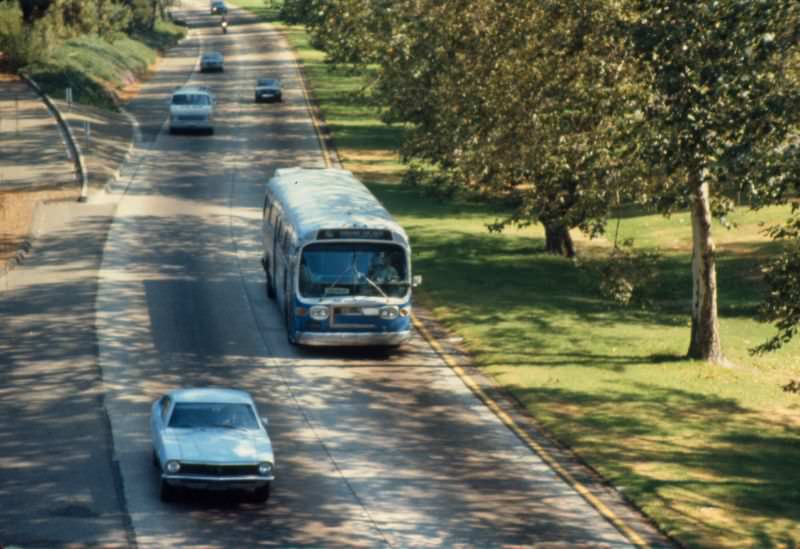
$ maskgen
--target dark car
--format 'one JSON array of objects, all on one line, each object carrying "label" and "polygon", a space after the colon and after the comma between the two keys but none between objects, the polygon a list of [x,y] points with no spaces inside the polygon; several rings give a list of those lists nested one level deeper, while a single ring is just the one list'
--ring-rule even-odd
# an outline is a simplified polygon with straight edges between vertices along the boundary
[{"label": "dark car", "polygon": [[282,92],[280,80],[271,78],[262,78],[257,80],[255,91],[255,102],[282,102]]},{"label": "dark car", "polygon": [[206,52],[208,53],[203,53],[200,59],[200,72],[206,72],[215,71],[224,72],[224,56],[219,52]]},{"label": "dark car", "polygon": [[222,15],[227,14],[228,9],[224,2],[220,0],[216,0],[211,2],[210,6],[210,10],[211,14],[215,14]]}]

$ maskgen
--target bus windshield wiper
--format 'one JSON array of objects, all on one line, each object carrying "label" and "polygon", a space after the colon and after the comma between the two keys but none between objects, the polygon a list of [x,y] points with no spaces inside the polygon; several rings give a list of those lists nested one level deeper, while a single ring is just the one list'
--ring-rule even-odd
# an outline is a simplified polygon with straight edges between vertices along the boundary
[{"label": "bus windshield wiper", "polygon": [[363,273],[356,271],[357,274],[360,278],[365,280],[381,294],[383,298],[388,299],[388,295],[380,288],[380,286]]}]

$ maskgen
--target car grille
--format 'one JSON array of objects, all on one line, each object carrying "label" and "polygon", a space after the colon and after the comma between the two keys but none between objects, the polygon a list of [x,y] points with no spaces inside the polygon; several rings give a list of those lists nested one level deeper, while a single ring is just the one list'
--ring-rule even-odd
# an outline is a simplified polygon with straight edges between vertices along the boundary
[{"label": "car grille", "polygon": [[258,465],[221,465],[199,464],[181,464],[180,474],[187,475],[195,475],[221,477],[248,476],[258,475]]},{"label": "car grille", "polygon": [[176,118],[180,121],[201,121],[206,120],[206,115],[197,114],[195,115],[181,115]]}]

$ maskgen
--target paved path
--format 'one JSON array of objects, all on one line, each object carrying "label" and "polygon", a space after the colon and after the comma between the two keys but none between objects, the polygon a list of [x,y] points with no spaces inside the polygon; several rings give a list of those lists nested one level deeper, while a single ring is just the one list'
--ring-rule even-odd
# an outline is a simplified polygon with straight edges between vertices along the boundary
[{"label": "paved path", "polygon": [[67,153],[67,149],[55,119],[35,92],[22,81],[11,77],[5,77],[0,80],[0,191],[26,191],[34,189],[52,188],[76,183],[73,163]]},{"label": "paved path", "polygon": [[[12,75],[0,75],[0,278],[8,261],[15,256],[26,240],[30,240],[42,228],[36,226],[34,213],[39,203],[78,200],[81,189],[65,138],[55,118],[38,95],[23,81]],[[134,131],[131,121],[124,115],[80,105],[71,107],[64,102],[54,98],[56,104],[69,124],[82,149],[89,178],[90,191],[96,194],[115,176],[118,166],[123,162],[132,142]],[[41,209],[37,218],[47,217]]]}]

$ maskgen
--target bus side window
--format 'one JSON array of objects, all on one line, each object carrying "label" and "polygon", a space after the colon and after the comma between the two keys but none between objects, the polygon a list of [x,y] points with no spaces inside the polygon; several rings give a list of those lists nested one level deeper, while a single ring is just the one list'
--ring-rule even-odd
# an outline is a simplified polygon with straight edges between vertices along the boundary
[{"label": "bus side window", "polygon": [[290,236],[290,232],[289,230],[285,230],[281,241],[284,254],[288,255],[290,246],[289,245],[291,240]]},{"label": "bus side window", "polygon": [[274,237],[273,242],[274,240],[274,246],[276,250],[280,247],[281,240],[284,233],[283,229],[283,225],[279,220],[275,229]]}]

